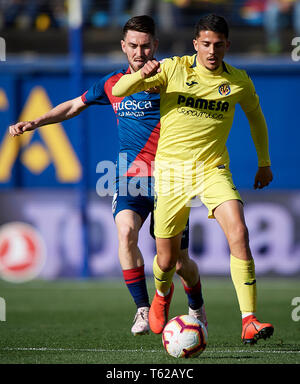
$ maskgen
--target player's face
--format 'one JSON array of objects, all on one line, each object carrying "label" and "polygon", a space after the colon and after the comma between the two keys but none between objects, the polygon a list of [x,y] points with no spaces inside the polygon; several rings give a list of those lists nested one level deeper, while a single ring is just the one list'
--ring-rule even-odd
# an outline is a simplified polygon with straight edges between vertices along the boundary
[{"label": "player's face", "polygon": [[148,60],[152,60],[156,51],[158,44],[158,40],[154,38],[151,34],[129,30],[126,35],[124,40],[121,40],[121,46],[123,51],[126,55],[130,66],[131,72],[135,72],[142,68]]},{"label": "player's face", "polygon": [[193,40],[195,50],[197,51],[197,58],[200,64],[201,64],[210,70],[216,70],[220,66],[222,62],[226,52],[231,44],[224,35],[224,34],[211,31],[201,31],[197,38]]}]

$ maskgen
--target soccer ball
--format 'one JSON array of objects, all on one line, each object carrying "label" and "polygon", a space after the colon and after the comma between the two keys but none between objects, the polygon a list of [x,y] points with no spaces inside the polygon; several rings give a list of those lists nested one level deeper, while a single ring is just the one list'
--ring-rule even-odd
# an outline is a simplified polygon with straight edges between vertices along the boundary
[{"label": "soccer ball", "polygon": [[208,338],[207,331],[203,323],[194,317],[189,315],[182,315],[172,318],[166,325],[162,334],[162,340],[165,350],[172,356],[178,358],[189,358],[198,356],[205,350]]}]

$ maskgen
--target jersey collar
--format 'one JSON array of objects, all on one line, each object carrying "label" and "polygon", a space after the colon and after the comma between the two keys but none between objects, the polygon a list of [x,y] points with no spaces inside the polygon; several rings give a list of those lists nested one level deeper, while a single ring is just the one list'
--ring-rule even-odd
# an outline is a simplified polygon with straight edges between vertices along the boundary
[{"label": "jersey collar", "polygon": [[[193,64],[189,67],[191,68],[195,68],[197,65],[197,55],[195,55],[193,62]],[[223,71],[229,74],[229,71],[224,61],[222,61],[222,65]]]}]

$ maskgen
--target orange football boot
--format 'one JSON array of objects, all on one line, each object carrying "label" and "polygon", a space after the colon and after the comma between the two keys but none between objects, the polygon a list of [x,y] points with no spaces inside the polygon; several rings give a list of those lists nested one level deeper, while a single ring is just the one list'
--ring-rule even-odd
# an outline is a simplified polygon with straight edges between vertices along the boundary
[{"label": "orange football boot", "polygon": [[242,335],[241,337],[244,344],[248,344],[252,345],[256,343],[260,339],[266,339],[272,336],[274,329],[273,325],[269,323],[262,323],[259,321],[257,319],[254,315],[249,315],[245,320],[247,321],[243,322]]},{"label": "orange football boot", "polygon": [[168,320],[169,309],[174,290],[174,284],[172,283],[169,294],[166,296],[160,296],[156,291],[151,305],[149,313],[149,324],[151,331],[157,334],[161,334]]}]

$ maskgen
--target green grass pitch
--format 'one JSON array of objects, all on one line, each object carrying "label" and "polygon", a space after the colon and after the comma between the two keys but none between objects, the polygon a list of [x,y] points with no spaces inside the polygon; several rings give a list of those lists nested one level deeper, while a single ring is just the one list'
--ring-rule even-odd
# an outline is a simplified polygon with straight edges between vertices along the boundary
[{"label": "green grass pitch", "polygon": [[[0,297],[4,298],[6,303],[6,321],[0,321],[0,364],[181,364],[300,364],[300,321],[292,320],[292,298],[300,296],[300,279],[264,278],[258,277],[258,317],[261,321],[272,322],[275,328],[274,334],[268,341],[260,340],[254,347],[241,344],[241,321],[235,294],[230,278],[216,278],[202,277],[202,283],[208,319],[209,338],[207,348],[200,357],[193,359],[176,359],[167,355],[163,348],[160,335],[151,334],[133,337],[130,332],[131,325],[135,312],[135,308],[124,282],[120,280],[46,281],[33,281],[29,283],[15,284],[0,281]],[[175,278],[175,292],[170,311],[170,318],[187,312],[187,300],[180,282]],[[151,299],[154,292],[152,278],[147,282]]]}]

